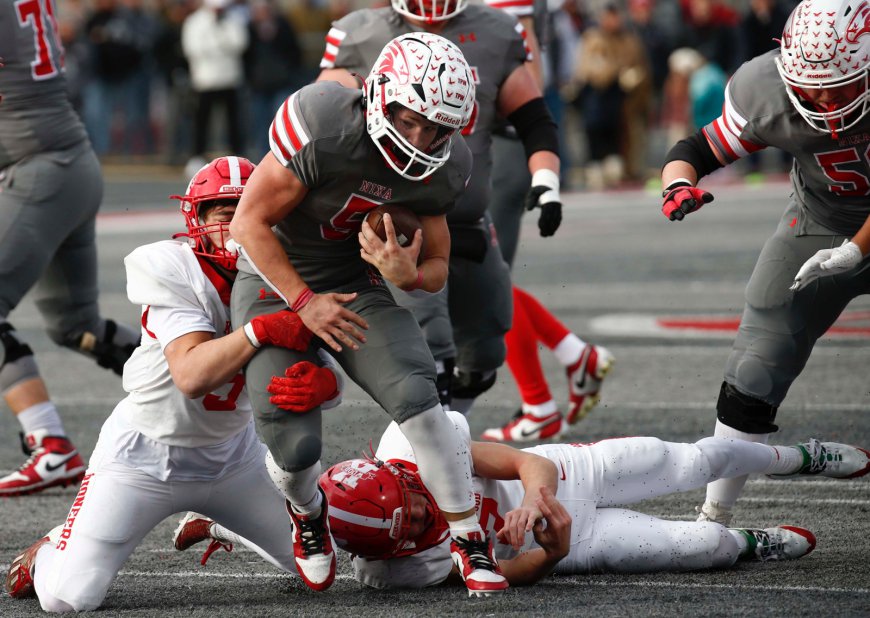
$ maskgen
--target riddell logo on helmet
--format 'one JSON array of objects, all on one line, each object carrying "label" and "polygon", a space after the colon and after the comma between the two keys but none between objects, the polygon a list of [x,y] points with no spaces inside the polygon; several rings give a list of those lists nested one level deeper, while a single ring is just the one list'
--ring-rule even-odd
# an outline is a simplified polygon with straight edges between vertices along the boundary
[{"label": "riddell logo on helmet", "polygon": [[823,79],[831,77],[832,74],[830,72],[826,73],[809,73],[805,75],[806,78],[815,79]]},{"label": "riddell logo on helmet", "polygon": [[219,191],[222,193],[227,192],[241,192],[244,188],[240,185],[236,185],[229,184],[221,186]]},{"label": "riddell logo on helmet", "polygon": [[458,127],[460,123],[459,119],[453,116],[445,114],[439,111],[432,120],[436,122],[454,127]]},{"label": "riddell logo on helmet", "polygon": [[393,513],[392,521],[389,533],[390,538],[394,539],[398,539],[400,535],[400,531],[402,522],[402,508],[400,507],[395,509]]}]

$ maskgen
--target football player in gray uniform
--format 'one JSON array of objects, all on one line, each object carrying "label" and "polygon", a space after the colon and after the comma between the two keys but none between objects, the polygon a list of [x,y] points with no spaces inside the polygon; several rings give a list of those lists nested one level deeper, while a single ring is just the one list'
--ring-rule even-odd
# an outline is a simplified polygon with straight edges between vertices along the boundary
[{"label": "football player in gray uniform", "polygon": [[[401,289],[429,298],[446,284],[451,241],[445,216],[465,188],[471,169],[471,152],[457,134],[472,120],[475,107],[474,77],[460,50],[446,39],[427,33],[412,33],[387,42],[360,90],[331,82],[312,83],[290,96],[278,111],[270,131],[271,149],[252,176],[231,226],[232,235],[242,248],[232,299],[232,323],[245,324],[254,316],[290,306],[333,355],[348,375],[394,418],[416,452],[421,472],[448,521],[453,541],[453,552],[470,594],[489,595],[508,588],[492,557],[492,550],[475,517],[468,452],[441,406],[435,384],[435,362],[411,313],[397,305],[384,279]],[[265,346],[250,361],[245,372],[259,433],[270,451],[266,467],[291,506],[297,570],[311,589],[324,590],[334,581],[336,560],[328,525],[328,506],[317,484],[322,446],[321,409],[315,406],[303,414],[279,410],[269,396],[270,379],[301,360],[316,362],[315,348],[301,353]],[[423,226],[408,247],[399,246],[391,220],[385,216],[386,242],[363,220],[367,212],[384,203],[398,203],[418,214]]]},{"label": "football player in gray uniform", "polygon": [[123,365],[140,340],[137,332],[100,316],[98,303],[95,219],[102,197],[103,183],[99,164],[85,131],[68,98],[63,62],[63,50],[57,30],[55,0],[21,0],[0,6],[0,54],[6,66],[0,70],[0,90],[3,100],[0,116],[0,392],[22,426],[22,446],[29,457],[18,470],[0,479],[0,497],[34,493],[49,487],[77,483],[86,470],[81,456],[66,436],[60,416],[39,373],[32,349],[21,339],[7,318],[30,289],[53,342],[88,356],[120,375]]},{"label": "football player in gray uniform", "polygon": [[561,222],[557,128],[545,104],[538,83],[527,65],[530,53],[524,42],[525,31],[516,19],[499,10],[461,0],[428,1],[392,0],[391,7],[357,10],[335,22],[328,34],[319,80],[335,80],[352,87],[355,83],[353,73],[366,74],[383,44],[399,34],[421,30],[438,34],[454,42],[467,58],[476,82],[477,99],[472,118],[462,133],[475,159],[470,184],[448,219],[452,245],[448,285],[435,302],[403,297],[399,302],[412,310],[422,327],[439,369],[439,389],[444,403],[466,414],[476,397],[495,384],[496,371],[503,363],[506,355],[504,336],[511,324],[512,314],[510,274],[499,250],[487,208],[490,199],[492,131],[499,123],[499,116],[507,118],[517,130],[524,147],[532,183],[526,208],[540,208],[539,224],[544,235],[553,235]]},{"label": "football player in gray uniform", "polygon": [[[870,214],[870,117],[866,114],[870,108],[870,8],[856,0],[804,0],[794,9],[783,32],[780,48],[746,62],[728,83],[722,115],[671,149],[661,175],[664,188],[663,214],[675,222],[714,199],[710,193],[696,186],[702,176],[766,146],[777,147],[795,156],[791,174],[793,193],[774,233],[764,245],[745,292],[746,304],[738,333],[727,363],[718,401],[715,435],[764,443],[778,429],[773,420],[789,388],[804,367],[817,339],[823,335],[853,298],[870,290],[870,264],[854,255],[854,267],[833,276],[806,282],[802,289],[789,289],[802,264],[821,250],[831,250],[856,233]],[[746,479],[742,477],[710,483],[698,517],[727,524]]]}]

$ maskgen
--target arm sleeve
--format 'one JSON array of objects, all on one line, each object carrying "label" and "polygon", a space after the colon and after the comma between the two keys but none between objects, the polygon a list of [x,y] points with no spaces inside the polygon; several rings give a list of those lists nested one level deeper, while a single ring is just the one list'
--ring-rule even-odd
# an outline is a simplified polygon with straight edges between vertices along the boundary
[{"label": "arm sleeve", "polygon": [[308,187],[316,186],[318,178],[315,151],[310,132],[304,120],[299,104],[299,97],[303,96],[301,91],[297,91],[287,98],[279,108],[269,130],[270,150],[282,165],[293,171],[302,182]]},{"label": "arm sleeve", "polygon": [[148,310],[146,327],[157,339],[163,350],[169,343],[182,336],[192,332],[203,332],[216,333],[211,321],[201,308],[187,307],[169,307],[151,306]]}]

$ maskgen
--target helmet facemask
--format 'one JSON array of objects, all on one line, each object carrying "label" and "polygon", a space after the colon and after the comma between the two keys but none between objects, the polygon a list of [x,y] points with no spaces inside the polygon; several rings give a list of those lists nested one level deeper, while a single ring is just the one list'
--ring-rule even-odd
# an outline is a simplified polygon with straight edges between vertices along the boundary
[{"label": "helmet facemask", "polygon": [[429,23],[449,20],[463,11],[467,5],[467,0],[391,0],[392,7],[398,13],[408,18],[419,20]]},{"label": "helmet facemask", "polygon": [[[862,0],[804,0],[791,14],[786,24],[780,44],[780,54],[775,60],[778,72],[785,85],[787,94],[794,108],[814,130],[834,136],[853,128],[870,110],[870,7]],[[856,91],[845,103],[823,107],[814,102],[813,92],[845,88]]]}]

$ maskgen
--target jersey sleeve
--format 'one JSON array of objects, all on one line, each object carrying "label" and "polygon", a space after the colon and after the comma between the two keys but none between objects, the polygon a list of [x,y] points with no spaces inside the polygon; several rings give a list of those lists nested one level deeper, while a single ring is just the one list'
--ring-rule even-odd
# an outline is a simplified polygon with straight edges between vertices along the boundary
[{"label": "jersey sleeve", "polygon": [[404,557],[385,560],[371,560],[356,556],[352,560],[356,579],[364,585],[378,589],[395,588],[421,588],[442,583],[449,575],[453,565],[448,548],[442,544],[419,553]]},{"label": "jersey sleeve", "polygon": [[358,24],[358,13],[352,13],[334,22],[326,36],[324,53],[319,64],[321,69],[344,68],[354,71],[359,71],[360,67],[365,66],[364,60],[356,43],[355,33],[365,32],[365,28]]},{"label": "jersey sleeve", "polygon": [[316,186],[318,175],[313,146],[309,146],[311,142],[311,134],[300,109],[299,97],[303,95],[304,89],[291,94],[282,104],[276,114],[269,131],[270,148],[272,153],[281,164],[295,173],[300,180],[308,187]]},{"label": "jersey sleeve", "polygon": [[747,63],[734,74],[726,86],[722,114],[702,129],[713,150],[727,163],[731,163],[754,152],[761,150],[767,146],[763,139],[754,134],[752,118],[763,112],[759,108],[759,104],[765,95],[753,78],[753,64]]},{"label": "jersey sleeve", "polygon": [[216,333],[211,321],[201,309],[180,307],[167,307],[151,305],[143,318],[143,325],[151,335],[157,339],[163,350],[169,343],[182,336],[194,332],[203,332]]},{"label": "jersey sleeve", "polygon": [[485,3],[489,6],[496,9],[502,10],[516,17],[534,16],[534,0],[485,0]]}]

